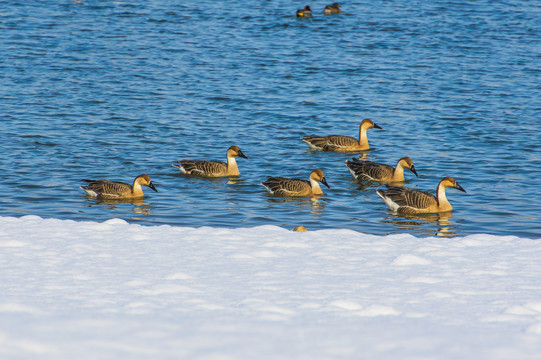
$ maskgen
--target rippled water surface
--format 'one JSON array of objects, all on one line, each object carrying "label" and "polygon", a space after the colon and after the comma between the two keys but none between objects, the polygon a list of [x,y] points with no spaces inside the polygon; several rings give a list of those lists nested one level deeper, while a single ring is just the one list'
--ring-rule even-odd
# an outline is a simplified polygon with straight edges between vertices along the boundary
[{"label": "rippled water surface", "polygon": [[[64,1],[4,1],[0,11],[0,139],[1,157],[0,216],[19,216],[28,214],[65,219],[102,221],[114,217],[146,225],[241,227],[269,224],[291,228],[302,224],[309,229],[344,228],[375,234],[410,233],[417,236],[489,234],[541,237],[540,153],[541,131],[541,8],[532,1],[353,1],[342,4],[343,14],[323,17],[322,9],[328,2],[311,2],[314,19],[296,19],[295,12],[304,2],[243,0],[235,2],[203,1]],[[390,213],[374,191],[379,185],[355,183],[343,162],[356,154],[312,152],[298,137],[312,134],[357,136],[359,122],[368,117],[384,129],[368,131],[372,149],[366,153],[367,159],[394,165],[400,157],[411,156],[420,177],[406,171],[407,185],[434,193],[436,185],[443,176],[453,176],[468,192],[448,190],[447,195],[454,207],[453,215],[406,218]],[[105,203],[87,199],[80,187],[83,177],[131,182],[139,173],[149,173],[159,192],[144,188],[148,196],[140,202]],[[318,201],[269,197],[260,183],[270,175],[304,178],[315,168],[322,168],[331,187]],[[225,150],[236,143],[250,159],[238,159],[241,178],[210,180],[183,177],[171,164],[181,158],[225,160]]]}]

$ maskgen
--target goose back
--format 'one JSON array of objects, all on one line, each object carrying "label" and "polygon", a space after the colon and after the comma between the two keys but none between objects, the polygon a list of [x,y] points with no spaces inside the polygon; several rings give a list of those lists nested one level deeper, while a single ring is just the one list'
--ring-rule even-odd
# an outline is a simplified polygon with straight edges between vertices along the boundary
[{"label": "goose back", "polygon": [[82,181],[86,182],[89,184],[81,187],[87,194],[91,196],[100,198],[117,199],[125,197],[132,197],[132,185],[122,182],[115,182],[107,180],[93,180],[83,179]]},{"label": "goose back", "polygon": [[417,176],[417,172],[410,157],[404,157],[399,160],[394,168],[390,165],[372,162],[370,161],[357,159],[347,160],[346,165],[355,179],[359,181],[375,181],[383,183],[404,182],[404,168],[407,168]]},{"label": "goose back", "polygon": [[177,164],[172,165],[176,167],[182,172],[187,175],[216,177],[221,176],[228,176],[227,168],[227,164],[223,162],[216,161],[194,160],[188,160],[184,159],[177,161]]},{"label": "goose back", "polygon": [[359,126],[359,140],[349,136],[340,135],[318,136],[313,135],[299,138],[303,141],[308,144],[310,148],[317,150],[327,151],[342,152],[357,151],[370,149],[366,133],[368,129],[373,128],[381,129],[382,128],[369,119],[364,119]]},{"label": "goose back", "polygon": [[268,177],[268,180],[262,183],[262,184],[271,194],[280,196],[291,197],[309,197],[323,194],[319,182],[330,188],[321,169],[315,169],[310,174],[309,181],[298,179],[291,179],[280,177]]},{"label": "goose back", "polygon": [[282,177],[269,177],[266,181],[262,183],[267,189],[271,194],[279,196],[291,197],[300,196],[312,196],[312,189],[309,181],[301,179],[290,179]]},{"label": "goose back", "polygon": [[236,157],[240,157],[247,158],[238,146],[232,145],[227,151],[226,155],[227,159],[227,163],[218,161],[200,160],[191,160],[183,159],[171,165],[177,168],[183,173],[187,175],[207,177],[219,177],[236,176],[240,175],[236,161]]},{"label": "goose back", "polygon": [[393,177],[394,172],[394,168],[390,165],[377,163],[367,160],[363,161],[354,158],[351,160],[347,160],[346,165],[350,171],[353,177],[358,181],[391,181]]},{"label": "goose back", "polygon": [[438,210],[438,202],[435,196],[427,192],[406,187],[390,185],[386,185],[387,189],[386,191],[379,189],[376,191],[380,197],[382,197],[389,207],[392,210],[402,214],[415,214],[421,212],[433,212]]},{"label": "goose back", "polygon": [[435,196],[427,192],[400,186],[386,185],[387,189],[386,191],[380,189],[376,190],[377,194],[384,200],[390,209],[401,214],[434,213],[451,211],[452,207],[446,197],[445,189],[450,187],[466,192],[458,183],[457,181],[450,177],[444,177],[438,184]]},{"label": "goose back", "polygon": [[106,180],[93,180],[83,179],[82,181],[87,182],[88,186],[81,186],[80,188],[86,192],[88,196],[90,196],[102,199],[116,199],[139,198],[144,196],[141,185],[147,186],[157,192],[157,190],[151,181],[149,176],[146,174],[141,174],[135,178],[132,185],[122,182],[117,182]]},{"label": "goose back", "polygon": [[340,135],[331,135],[327,136],[309,136],[301,138],[301,140],[308,144],[310,148],[319,150],[328,151],[337,151],[335,152],[343,151],[347,151],[347,149],[351,149],[358,146],[358,140],[352,137]]}]

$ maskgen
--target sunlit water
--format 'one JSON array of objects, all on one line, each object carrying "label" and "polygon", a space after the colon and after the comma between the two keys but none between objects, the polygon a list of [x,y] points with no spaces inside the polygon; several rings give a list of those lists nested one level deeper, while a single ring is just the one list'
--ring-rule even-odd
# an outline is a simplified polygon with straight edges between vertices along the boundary
[{"label": "sunlit water", "polygon": [[[540,155],[541,111],[541,8],[533,2],[511,1],[440,2],[422,1],[347,2],[342,5],[343,15],[323,16],[322,9],[328,2],[311,2],[314,19],[296,19],[295,10],[306,5],[300,2],[247,0],[234,2],[198,1],[179,5],[169,1],[5,1],[0,9],[0,141],[1,157],[0,216],[35,215],[65,219],[102,221],[114,217],[146,225],[241,227],[269,224],[291,228],[302,224],[310,230],[344,228],[375,234],[410,233],[419,236],[453,236],[480,233],[541,237]],[[312,134],[357,136],[359,122],[368,117],[384,129],[368,131],[372,150],[365,155],[370,160],[394,165],[400,157],[411,156],[420,177],[406,171],[406,185],[433,192],[440,178],[452,175],[467,190],[467,194],[451,189],[446,193],[454,207],[453,215],[406,218],[392,214],[374,191],[379,185],[355,183],[343,162],[356,154],[312,152],[298,137]],[[149,173],[159,192],[145,188],[147,198],[136,202],[105,203],[87,199],[80,187],[83,177],[131,182],[139,173]],[[269,197],[260,183],[270,175],[304,178],[315,168],[322,168],[331,187],[318,201]],[[237,144],[250,159],[238,159],[241,178],[210,180],[183,177],[171,164],[181,158],[224,160],[227,147]]]}]

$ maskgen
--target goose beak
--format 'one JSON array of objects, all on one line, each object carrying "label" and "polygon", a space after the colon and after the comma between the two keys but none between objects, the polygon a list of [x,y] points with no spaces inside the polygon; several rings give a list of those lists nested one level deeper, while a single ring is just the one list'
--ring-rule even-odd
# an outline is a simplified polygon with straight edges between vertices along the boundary
[{"label": "goose beak", "polygon": [[156,192],[158,192],[156,188],[155,187],[151,181],[148,185],[149,189],[150,188]]},{"label": "goose beak", "polygon": [[455,188],[461,191],[466,193],[466,190],[459,185],[457,181],[455,187]]},{"label": "goose beak", "polygon": [[414,165],[412,165],[409,170],[413,173],[418,177],[418,175],[415,169]]},{"label": "goose beak", "polygon": [[321,180],[321,183],[328,187],[330,190],[330,187],[327,182],[324,176]]},{"label": "goose beak", "polygon": [[245,157],[245,154],[239,149],[238,153],[238,157],[239,155],[240,157],[248,159],[246,155]]},{"label": "goose beak", "polygon": [[374,123],[373,128],[382,129],[380,126]]}]

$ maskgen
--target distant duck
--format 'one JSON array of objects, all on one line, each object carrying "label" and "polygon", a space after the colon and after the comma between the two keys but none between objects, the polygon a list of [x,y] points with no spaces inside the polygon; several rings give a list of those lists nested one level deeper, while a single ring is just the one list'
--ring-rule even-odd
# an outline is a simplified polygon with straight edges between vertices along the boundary
[{"label": "distant duck", "polygon": [[381,129],[382,128],[369,119],[364,119],[361,123],[359,129],[359,140],[352,137],[340,135],[320,136],[308,136],[300,138],[303,141],[308,144],[310,148],[316,150],[340,152],[347,152],[352,151],[367,150],[369,149],[369,145],[367,137],[367,130],[373,128]]},{"label": "distant duck", "polygon": [[175,164],[171,165],[177,168],[183,173],[187,175],[209,177],[219,177],[236,176],[240,175],[236,161],[236,157],[247,158],[238,146],[231,146],[227,151],[226,155],[227,157],[227,163],[215,161],[197,160],[180,160]]},{"label": "distant duck", "polygon": [[361,160],[354,158],[345,162],[353,177],[358,181],[375,181],[383,183],[404,182],[404,168],[408,169],[418,177],[412,159],[408,157],[404,157],[399,160],[394,168],[390,165]]},{"label": "distant duck", "polygon": [[144,195],[141,185],[147,186],[157,192],[157,190],[151,181],[149,176],[146,174],[142,174],[135,178],[132,185],[122,182],[116,182],[105,180],[91,180],[83,179],[82,181],[87,182],[88,186],[81,186],[80,188],[85,191],[88,196],[95,197],[99,199],[125,199],[142,198]]},{"label": "distant duck", "polygon": [[311,9],[309,5],[307,5],[302,9],[298,9],[296,12],[296,16],[299,17],[307,17],[311,18],[312,16],[312,14]]},{"label": "distant duck", "polygon": [[339,4],[335,2],[333,4],[325,6],[324,11],[324,15],[328,15],[341,13],[340,5]]},{"label": "distant duck", "polygon": [[300,179],[291,179],[280,177],[268,177],[268,180],[262,183],[269,193],[273,195],[288,197],[310,197],[323,194],[319,184],[320,182],[329,188],[331,187],[327,183],[323,173],[319,168],[310,173],[309,181]]},{"label": "distant duck", "polygon": [[427,192],[400,186],[386,185],[387,189],[386,191],[379,189],[375,191],[386,203],[390,210],[394,211],[400,214],[438,213],[451,211],[452,207],[446,197],[445,192],[445,188],[455,188],[463,192],[467,192],[458,184],[456,180],[451,177],[445,177],[439,182],[435,196]]}]

